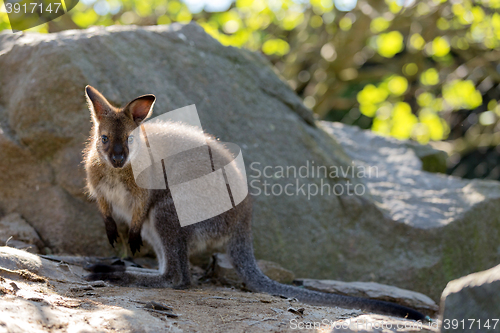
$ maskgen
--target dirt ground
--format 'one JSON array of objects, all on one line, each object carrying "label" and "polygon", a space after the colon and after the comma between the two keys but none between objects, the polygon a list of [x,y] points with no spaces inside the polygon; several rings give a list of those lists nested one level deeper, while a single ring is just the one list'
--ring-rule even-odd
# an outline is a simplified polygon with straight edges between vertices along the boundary
[{"label": "dirt ground", "polygon": [[427,323],[420,326],[414,321],[364,313],[358,310],[312,306],[280,297],[243,291],[210,283],[204,283],[185,290],[117,287],[104,282],[88,283],[81,278],[87,273],[80,266],[46,260],[23,251],[0,247],[0,332],[174,332],[362,332],[438,332]]}]

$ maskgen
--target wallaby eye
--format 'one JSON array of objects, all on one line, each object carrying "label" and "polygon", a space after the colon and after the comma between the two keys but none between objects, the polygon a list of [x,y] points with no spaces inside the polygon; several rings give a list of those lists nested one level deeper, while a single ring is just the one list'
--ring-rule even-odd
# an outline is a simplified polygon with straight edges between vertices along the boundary
[{"label": "wallaby eye", "polygon": [[134,136],[132,135],[131,134],[128,138],[128,143],[131,144],[132,144],[134,140]]},{"label": "wallaby eye", "polygon": [[104,144],[108,142],[108,137],[106,135],[102,135],[101,139],[102,137],[102,143],[104,143]]}]

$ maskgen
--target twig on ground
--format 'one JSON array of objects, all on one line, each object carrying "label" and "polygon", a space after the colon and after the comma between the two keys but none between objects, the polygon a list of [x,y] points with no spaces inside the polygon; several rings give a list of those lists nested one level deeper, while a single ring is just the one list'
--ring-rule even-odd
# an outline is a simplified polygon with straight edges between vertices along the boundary
[{"label": "twig on ground", "polygon": [[44,277],[38,275],[27,270],[12,270],[1,267],[0,268],[0,273],[3,273],[17,275],[29,281],[34,282],[48,282],[48,280]]}]

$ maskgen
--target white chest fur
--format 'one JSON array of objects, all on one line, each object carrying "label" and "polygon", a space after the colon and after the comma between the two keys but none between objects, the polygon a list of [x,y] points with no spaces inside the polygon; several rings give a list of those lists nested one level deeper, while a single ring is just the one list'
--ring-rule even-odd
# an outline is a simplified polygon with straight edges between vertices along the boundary
[{"label": "white chest fur", "polygon": [[113,215],[122,219],[130,225],[133,211],[133,199],[131,194],[126,187],[119,178],[115,177],[108,177],[105,179],[101,180],[96,188],[97,192],[101,195],[111,204],[113,211]]}]

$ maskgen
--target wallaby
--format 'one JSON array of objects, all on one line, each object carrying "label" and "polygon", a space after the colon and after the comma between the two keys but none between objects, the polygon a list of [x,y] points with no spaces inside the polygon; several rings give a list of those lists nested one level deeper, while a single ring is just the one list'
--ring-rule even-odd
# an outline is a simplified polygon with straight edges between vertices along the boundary
[{"label": "wallaby", "polygon": [[[129,244],[133,254],[142,246],[142,237],[151,244],[157,256],[159,269],[154,273],[115,266],[96,265],[88,269],[93,273],[86,277],[90,280],[109,280],[120,285],[132,285],[150,287],[166,287],[183,288],[190,285],[190,279],[188,255],[216,244],[225,244],[227,252],[238,274],[249,290],[294,298],[312,305],[336,306],[398,316],[422,321],[426,316],[415,310],[388,302],[318,292],[279,283],[270,279],[261,272],[256,263],[253,252],[251,229],[252,204],[250,196],[225,213],[201,222],[181,227],[168,186],[165,190],[149,190],[138,187],[135,181],[130,161],[130,133],[151,115],[155,99],[155,95],[143,95],[131,101],[122,108],[113,107],[100,92],[88,85],[85,90],[93,124],[90,140],[84,152],[88,191],[91,197],[95,198],[104,219],[107,236],[112,246],[117,239],[118,235],[115,218],[124,220],[129,226]],[[159,134],[184,140],[205,140],[209,146],[224,155],[225,147],[212,137],[181,123],[164,123],[157,128]]]}]

